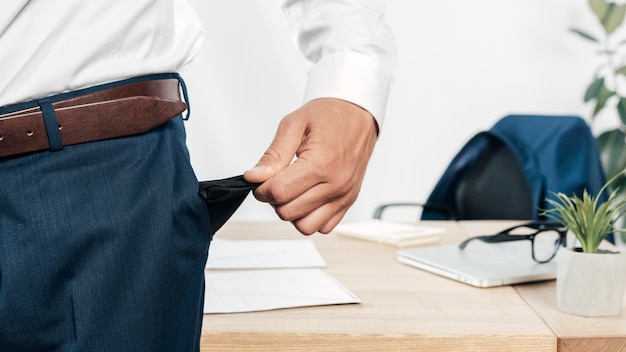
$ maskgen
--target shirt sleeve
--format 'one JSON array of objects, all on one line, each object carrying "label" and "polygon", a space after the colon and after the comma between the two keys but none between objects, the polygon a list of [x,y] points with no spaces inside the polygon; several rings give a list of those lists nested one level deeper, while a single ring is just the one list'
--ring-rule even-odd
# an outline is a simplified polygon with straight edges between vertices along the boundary
[{"label": "shirt sleeve", "polygon": [[396,51],[392,32],[384,21],[385,4],[384,0],[281,0],[281,7],[299,48],[303,54],[312,64],[309,71],[304,100],[307,102],[314,99],[329,97],[345,100],[360,106],[370,112],[382,128],[388,98],[394,78]]}]

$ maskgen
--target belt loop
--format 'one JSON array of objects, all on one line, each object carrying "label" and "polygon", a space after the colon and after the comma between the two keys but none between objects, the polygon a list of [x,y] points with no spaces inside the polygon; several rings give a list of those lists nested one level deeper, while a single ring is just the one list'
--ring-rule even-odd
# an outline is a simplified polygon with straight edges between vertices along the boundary
[{"label": "belt loop", "polygon": [[37,101],[37,102],[41,109],[51,151],[59,151],[63,149],[62,139],[60,134],[60,130],[61,126],[59,125],[57,120],[55,111],[52,105],[52,102],[48,99],[41,99]]},{"label": "belt loop", "polygon": [[187,89],[184,81],[180,74],[176,74],[176,78],[177,78],[180,84],[182,90],[184,101],[186,105],[187,114],[186,115],[183,119],[185,121],[189,119],[190,115],[190,107]]}]

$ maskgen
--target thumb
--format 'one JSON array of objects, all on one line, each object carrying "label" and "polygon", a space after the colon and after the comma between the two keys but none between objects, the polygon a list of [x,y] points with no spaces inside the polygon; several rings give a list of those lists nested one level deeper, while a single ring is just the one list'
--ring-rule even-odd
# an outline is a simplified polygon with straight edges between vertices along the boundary
[{"label": "thumb", "polygon": [[262,183],[273,177],[277,173],[289,165],[293,159],[302,140],[304,128],[299,128],[285,118],[280,123],[272,143],[254,167],[244,172],[244,179],[249,182],[254,183]]}]

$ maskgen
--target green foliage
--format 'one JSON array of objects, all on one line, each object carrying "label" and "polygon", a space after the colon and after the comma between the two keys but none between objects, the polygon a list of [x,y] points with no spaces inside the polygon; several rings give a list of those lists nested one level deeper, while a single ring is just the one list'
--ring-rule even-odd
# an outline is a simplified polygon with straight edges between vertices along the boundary
[{"label": "green foliage", "polygon": [[[617,65],[616,60],[617,48],[613,42],[612,34],[623,24],[626,13],[626,4],[618,4],[604,0],[589,0],[589,4],[600,25],[602,32],[600,36],[594,35],[581,29],[571,28],[572,32],[587,40],[592,42],[599,46],[599,53],[604,56],[604,61],[595,73],[591,83],[585,91],[584,102],[593,102],[595,105],[592,118],[595,118],[599,112],[605,108],[610,98],[614,96],[618,96],[618,102],[616,107],[624,124],[626,124],[626,108],[624,110],[621,102],[622,98],[617,89],[617,83],[620,77],[626,77],[626,65]],[[626,43],[622,41],[618,45]]]},{"label": "green foliage", "polygon": [[603,27],[607,34],[611,34],[623,23],[626,12],[626,4],[617,4],[613,2],[608,2],[605,0],[590,0],[589,4],[592,10]]},{"label": "green foliage", "polygon": [[[601,153],[601,159],[607,175],[612,175],[614,176],[620,174],[623,170],[622,165],[626,164],[626,143],[622,131],[618,129],[602,132],[597,138],[597,141],[600,147]],[[621,177],[613,186],[618,188],[618,186],[622,189],[626,189],[621,183],[625,178]]]},{"label": "green foliage", "polygon": [[[598,52],[602,57],[602,63],[595,72],[590,84],[585,91],[583,102],[593,104],[592,121],[594,121],[598,114],[606,108],[613,108],[619,119],[619,127],[612,130],[601,133],[597,138],[604,170],[608,178],[615,180],[609,188],[626,190],[626,137],[626,89],[620,89],[620,84],[626,83],[626,55],[620,55],[620,50],[626,43],[625,39],[617,41],[618,29],[623,25],[626,14],[626,4],[620,4],[606,0],[588,0],[588,4],[600,27],[600,35],[593,34],[585,30],[571,27],[570,31],[599,47]],[[626,234],[621,237],[626,243]]]},{"label": "green foliage", "polygon": [[626,198],[618,196],[619,188],[615,188],[611,193],[607,201],[598,205],[598,200],[600,196],[607,188],[611,184],[617,180],[615,176],[604,185],[597,195],[592,196],[584,189],[582,199],[576,195],[568,196],[560,192],[555,194],[556,199],[545,198],[546,200],[553,208],[542,211],[542,214],[564,225],[574,234],[581,245],[584,252],[589,253],[596,253],[601,242],[611,233],[618,231],[623,231],[615,228],[615,221],[619,219],[624,213],[624,205],[626,205]]}]

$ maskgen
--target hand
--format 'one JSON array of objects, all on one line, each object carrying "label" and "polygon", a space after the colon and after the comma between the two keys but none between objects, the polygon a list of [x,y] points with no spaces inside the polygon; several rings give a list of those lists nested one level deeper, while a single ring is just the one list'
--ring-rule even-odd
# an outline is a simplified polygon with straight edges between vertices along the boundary
[{"label": "hand", "polygon": [[325,98],[311,101],[282,119],[273,141],[255,167],[245,172],[244,177],[248,182],[263,183],[254,192],[255,197],[260,201],[271,204],[280,218],[293,224],[305,236],[316,232],[329,233],[340,221],[358,196],[366,168],[377,138],[377,126],[372,114],[356,105],[339,99]]}]

